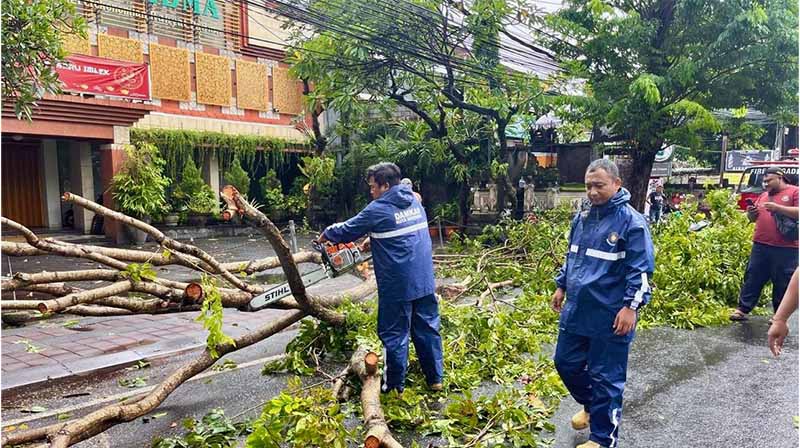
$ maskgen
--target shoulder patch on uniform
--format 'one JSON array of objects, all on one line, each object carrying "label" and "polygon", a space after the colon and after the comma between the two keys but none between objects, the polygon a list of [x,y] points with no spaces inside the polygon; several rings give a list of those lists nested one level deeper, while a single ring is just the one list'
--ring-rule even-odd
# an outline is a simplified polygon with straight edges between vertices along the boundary
[{"label": "shoulder patch on uniform", "polygon": [[617,242],[619,239],[619,235],[615,232],[611,232],[608,236],[606,241],[608,245],[614,246]]}]

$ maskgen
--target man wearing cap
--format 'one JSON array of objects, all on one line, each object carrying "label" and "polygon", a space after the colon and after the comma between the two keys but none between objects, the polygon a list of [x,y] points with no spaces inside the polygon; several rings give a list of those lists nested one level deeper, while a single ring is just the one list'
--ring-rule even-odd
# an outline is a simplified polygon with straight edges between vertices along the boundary
[{"label": "man wearing cap", "polygon": [[748,315],[758,302],[763,288],[768,281],[773,283],[772,301],[773,311],[777,311],[793,273],[798,266],[798,241],[788,239],[779,232],[775,219],[776,213],[798,220],[798,187],[787,183],[783,169],[779,167],[771,167],[766,170],[763,182],[764,190],[755,203],[747,208],[748,219],[755,224],[752,249],[745,274],[744,283],[741,290],[737,309],[730,315],[730,319],[736,321],[746,320]]}]

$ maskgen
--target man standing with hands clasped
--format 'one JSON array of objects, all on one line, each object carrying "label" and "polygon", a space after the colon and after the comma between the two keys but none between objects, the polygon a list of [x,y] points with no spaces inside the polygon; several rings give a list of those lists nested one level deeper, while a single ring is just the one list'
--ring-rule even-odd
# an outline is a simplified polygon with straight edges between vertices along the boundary
[{"label": "man standing with hands clasped", "polygon": [[654,250],[646,219],[629,204],[630,193],[622,187],[617,166],[609,160],[600,159],[590,163],[585,175],[586,189],[592,208],[577,215],[572,223],[566,260],[555,280],[557,289],[552,298],[552,308],[560,313],[559,332],[554,360],[557,371],[573,397],[584,408],[571,419],[571,426],[577,430],[591,427],[590,439],[577,448],[618,447],[618,428],[622,417],[622,399],[626,378],[629,348],[634,336],[638,310],[650,300],[649,278],[654,270]]}]

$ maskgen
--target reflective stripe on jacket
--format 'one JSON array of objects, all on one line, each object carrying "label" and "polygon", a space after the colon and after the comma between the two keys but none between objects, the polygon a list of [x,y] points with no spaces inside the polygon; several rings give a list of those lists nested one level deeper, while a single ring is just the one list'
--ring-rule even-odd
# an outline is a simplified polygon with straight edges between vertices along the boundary
[{"label": "reflective stripe on jacket", "polygon": [[[649,301],[651,292],[649,280],[655,268],[654,251],[651,235],[644,217],[628,204],[631,194],[623,188],[618,191],[609,202],[601,206],[592,206],[590,210],[578,214],[572,223],[566,260],[555,280],[558,287],[565,289],[567,299],[561,312],[560,329],[586,336],[613,336],[613,323],[618,312],[624,305],[637,310]],[[633,338],[633,331],[626,337]]]},{"label": "reflective stripe on jacket", "polygon": [[392,187],[379,198],[373,201],[358,214],[345,222],[331,225],[323,233],[324,237],[333,242],[350,242],[369,234],[379,296],[383,300],[409,301],[433,294],[435,290],[432,255],[432,247],[425,210],[415,197],[410,187],[405,185],[397,185]]}]

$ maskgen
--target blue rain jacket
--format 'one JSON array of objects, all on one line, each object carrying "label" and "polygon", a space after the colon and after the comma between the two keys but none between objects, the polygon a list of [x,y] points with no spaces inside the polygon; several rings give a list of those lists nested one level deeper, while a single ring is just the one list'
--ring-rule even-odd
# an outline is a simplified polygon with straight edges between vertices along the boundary
[{"label": "blue rain jacket", "polygon": [[583,336],[601,336],[632,340],[634,331],[624,336],[613,335],[613,323],[618,312],[624,305],[637,310],[649,301],[651,292],[649,281],[655,267],[652,239],[644,217],[629,204],[630,193],[622,187],[606,204],[592,207],[587,211],[578,214],[572,223],[567,258],[555,280],[558,287],[564,289],[567,297],[560,316],[560,329]]},{"label": "blue rain jacket", "polygon": [[380,299],[403,302],[421,298],[434,293],[435,289],[432,255],[432,247],[425,210],[413,194],[410,185],[397,185],[392,187],[379,198],[374,200],[355,216],[345,222],[331,225],[323,233],[324,237],[333,242],[340,243],[351,242],[365,235],[369,234],[378,289]]}]

